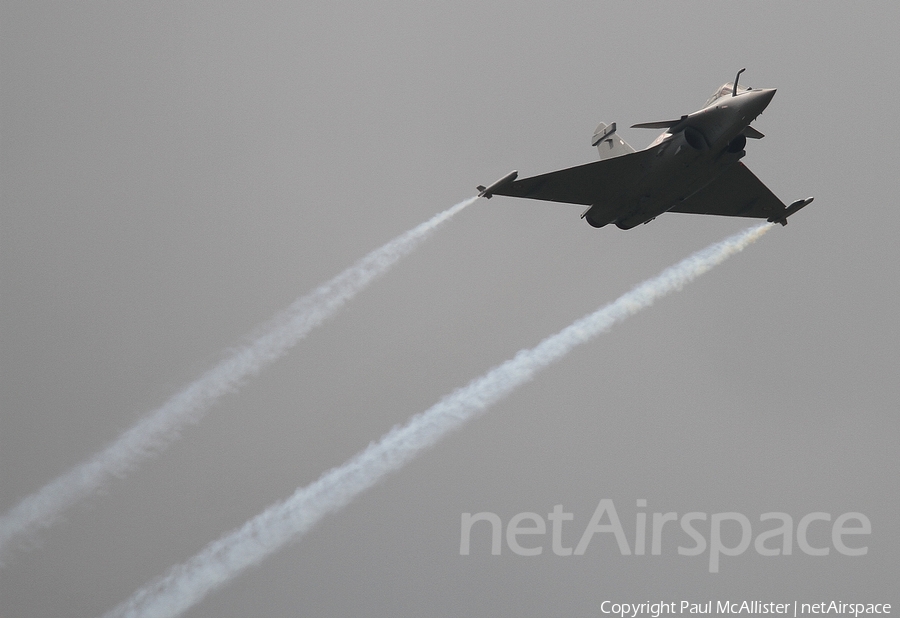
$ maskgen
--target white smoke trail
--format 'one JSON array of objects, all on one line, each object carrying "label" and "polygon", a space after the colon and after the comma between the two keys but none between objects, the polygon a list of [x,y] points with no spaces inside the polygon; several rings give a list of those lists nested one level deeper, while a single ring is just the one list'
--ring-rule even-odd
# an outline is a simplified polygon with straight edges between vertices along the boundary
[{"label": "white smoke trail", "polygon": [[236,349],[218,364],[120,436],[105,448],[26,498],[0,518],[0,563],[15,541],[28,541],[40,529],[50,526],[64,510],[100,489],[114,477],[122,477],[140,462],[159,453],[175,440],[185,425],[198,423],[212,404],[220,397],[235,390],[249,377],[256,375],[266,366],[279,358],[369,284],[428,238],[437,227],[477,199],[473,197],[459,203],[374,250],[352,266],[310,293],[299,298],[288,308],[258,329],[250,343]]},{"label": "white smoke trail", "polygon": [[172,617],[182,613],[249,567],[256,565],[289,542],[299,539],[327,514],[338,511],[389,473],[397,470],[448,433],[474,418],[573,349],[622,320],[649,306],[657,299],[680,288],[747,246],[772,227],[762,223],[696,253],[636,287],[612,303],[581,319],[529,350],[522,350],[512,358],[444,398],[428,410],[412,417],[405,425],[397,426],[342,465],[327,472],[310,485],[299,489],[288,499],[273,505],[237,529],[209,545],[185,563],[172,567],[167,574],[136,592],[130,599],[106,614],[104,618]]}]

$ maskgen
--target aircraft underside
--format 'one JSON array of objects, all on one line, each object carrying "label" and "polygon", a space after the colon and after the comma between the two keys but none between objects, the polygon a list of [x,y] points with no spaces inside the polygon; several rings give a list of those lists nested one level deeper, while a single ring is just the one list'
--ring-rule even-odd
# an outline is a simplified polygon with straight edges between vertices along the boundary
[{"label": "aircraft underside", "polygon": [[639,124],[634,127],[666,129],[649,148],[637,152],[616,135],[616,126],[600,123],[592,138],[592,144],[598,148],[601,157],[599,161],[519,180],[517,172],[512,172],[487,187],[479,186],[479,196],[489,198],[498,195],[583,205],[588,207],[581,216],[591,225],[598,228],[612,223],[622,229],[630,229],[667,212],[760,218],[786,225],[787,218],[811,202],[812,198],[798,200],[787,206],[778,198],[741,162],[748,139],[761,139],[764,135],[749,125],[772,100],[775,90],[739,89],[736,81],[722,86],[701,110],[674,120]]}]

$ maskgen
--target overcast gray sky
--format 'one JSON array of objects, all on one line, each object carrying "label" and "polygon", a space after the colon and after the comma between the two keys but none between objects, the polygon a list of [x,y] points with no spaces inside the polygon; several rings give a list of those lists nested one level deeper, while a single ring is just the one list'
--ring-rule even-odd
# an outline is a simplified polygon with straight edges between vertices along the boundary
[{"label": "overcast gray sky", "polygon": [[[900,208],[896,128],[900,10],[894,2],[821,3],[467,2],[446,3],[4,3],[0,13],[0,213],[0,512],[104,446],[216,362],[251,329],[370,251],[514,168],[524,177],[596,159],[589,142],[597,122],[618,122],[622,137],[640,149],[656,134],[624,126],[690,113],[743,66],[742,84],[778,89],[744,161],[784,202],[815,194],[816,201],[742,254],[579,350],[286,549],[186,613],[190,616],[399,615],[599,615],[601,601],[744,599],[900,603],[895,586],[900,565],[898,426],[900,335],[897,321]],[[76,508],[0,571],[0,616],[97,616],[126,599],[135,589],[375,440],[395,424],[688,254],[749,225],[746,220],[668,214],[628,232],[585,225],[579,207],[497,197],[471,206],[288,355],[217,406],[168,451]],[[676,547],[691,542],[676,526],[660,556],[621,556],[610,535],[597,535],[585,556],[554,556],[549,534],[522,543],[545,547],[541,556],[490,555],[488,533],[474,533],[472,555],[459,555],[461,513],[490,511],[506,522],[519,512],[550,513],[558,503],[575,515],[562,540],[573,547],[601,499],[612,499],[631,540],[637,512],[740,512],[762,533],[759,515],[773,510],[790,514],[862,512],[872,523],[865,557],[794,555],[764,558],[751,549],[709,574],[708,556],[682,557]],[[812,545],[831,546],[828,523],[810,526]]]}]

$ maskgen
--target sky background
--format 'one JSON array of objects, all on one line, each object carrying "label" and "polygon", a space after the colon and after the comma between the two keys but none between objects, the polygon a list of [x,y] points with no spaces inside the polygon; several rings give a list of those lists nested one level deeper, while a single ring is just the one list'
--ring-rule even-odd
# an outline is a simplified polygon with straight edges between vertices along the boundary
[{"label": "sky background", "polygon": [[[624,127],[692,112],[743,66],[742,84],[779,90],[755,125],[767,138],[749,143],[745,164],[786,203],[813,194],[817,201],[725,264],[580,349],[290,546],[186,613],[190,617],[318,615],[598,615],[601,601],[716,600],[899,602],[896,584],[900,563],[898,416],[900,369],[897,116],[900,7],[896,3],[512,2],[3,3],[0,13],[0,347],[0,510],[4,511],[101,448],[210,367],[259,324],[380,245],[513,169],[527,176],[596,160],[590,139],[597,122],[617,122],[622,137],[638,149],[650,144],[657,132]],[[91,617],[109,610],[150,580],[452,391],[692,252],[748,226],[748,220],[668,214],[628,232],[585,225],[578,206],[499,198],[475,203],[280,361],[218,404],[163,455],[66,513],[66,519],[0,570],[0,617]],[[549,513],[557,503],[574,514],[562,541],[574,547],[600,499],[611,498],[632,540],[636,499],[648,500],[647,512],[741,512],[762,532],[759,515],[774,510],[791,514],[863,512],[873,523],[866,557],[788,555],[724,557],[720,574],[708,573],[708,556],[679,556],[687,537],[675,526],[660,556],[621,556],[609,535],[598,535],[582,557],[555,557],[546,534],[541,556],[490,555],[488,534],[474,534],[472,555],[459,555],[462,512]],[[830,546],[829,523],[811,527],[813,545]]]}]

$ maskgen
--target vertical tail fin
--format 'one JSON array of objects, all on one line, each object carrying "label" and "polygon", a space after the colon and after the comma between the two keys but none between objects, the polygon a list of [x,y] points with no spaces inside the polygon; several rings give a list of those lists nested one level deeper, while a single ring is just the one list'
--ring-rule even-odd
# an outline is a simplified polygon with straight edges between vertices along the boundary
[{"label": "vertical tail fin", "polygon": [[601,159],[607,159],[635,152],[633,148],[615,134],[616,130],[616,124],[607,125],[604,123],[600,123],[594,133],[592,140],[592,146],[597,146],[599,153]]}]

